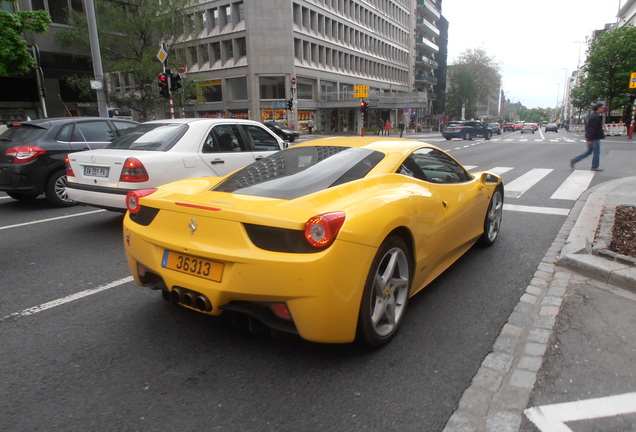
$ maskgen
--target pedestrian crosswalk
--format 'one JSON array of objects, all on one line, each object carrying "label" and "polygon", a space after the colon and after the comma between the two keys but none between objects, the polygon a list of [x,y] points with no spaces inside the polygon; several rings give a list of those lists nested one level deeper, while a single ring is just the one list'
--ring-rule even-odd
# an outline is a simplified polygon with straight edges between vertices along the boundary
[{"label": "pedestrian crosswalk", "polygon": [[[569,215],[570,208],[546,206],[547,200],[576,201],[589,187],[596,173],[588,170],[575,170],[566,176],[563,175],[565,171],[546,168],[531,168],[521,173],[514,167],[497,166],[493,167],[486,167],[466,165],[465,168],[471,171],[488,171],[500,175],[504,178],[504,189],[506,201],[503,210],[558,215]],[[527,192],[534,188],[538,188],[545,197],[540,199],[539,205],[525,205],[519,204],[519,199]],[[563,205],[562,201],[555,205]],[[555,177],[548,181],[551,176]]]}]

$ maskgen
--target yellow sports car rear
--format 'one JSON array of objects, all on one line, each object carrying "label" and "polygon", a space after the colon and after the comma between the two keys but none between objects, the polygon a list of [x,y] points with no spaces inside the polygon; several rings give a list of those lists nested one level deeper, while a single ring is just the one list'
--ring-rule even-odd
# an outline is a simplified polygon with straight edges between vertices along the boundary
[{"label": "yellow sports car rear", "polygon": [[271,328],[317,342],[344,343],[357,339],[371,346],[382,346],[393,338],[403,318],[409,297],[422,289],[479,240],[485,245],[493,244],[499,232],[503,202],[503,185],[499,177],[490,173],[470,174],[455,159],[433,146],[412,140],[365,138],[319,139],[284,150],[223,178],[199,178],[175,182],[156,189],[131,192],[127,198],[129,210],[124,221],[124,243],[130,270],[137,284],[161,290],[165,299],[202,313],[217,315],[227,312],[244,314]]}]

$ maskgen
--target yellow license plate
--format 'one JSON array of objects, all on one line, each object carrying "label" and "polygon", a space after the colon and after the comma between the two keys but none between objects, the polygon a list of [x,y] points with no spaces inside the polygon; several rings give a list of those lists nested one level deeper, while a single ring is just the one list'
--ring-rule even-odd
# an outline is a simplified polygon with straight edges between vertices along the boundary
[{"label": "yellow license plate", "polygon": [[224,267],[224,264],[217,262],[184,254],[178,253],[173,251],[165,250],[162,261],[162,267],[184,273],[219,282],[221,281]]}]

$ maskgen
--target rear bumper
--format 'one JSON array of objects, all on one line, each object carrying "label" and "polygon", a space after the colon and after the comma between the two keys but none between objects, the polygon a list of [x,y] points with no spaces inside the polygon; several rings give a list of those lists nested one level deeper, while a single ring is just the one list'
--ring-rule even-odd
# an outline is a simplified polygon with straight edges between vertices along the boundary
[{"label": "rear bumper", "polygon": [[126,194],[131,190],[123,189],[98,187],[94,186],[84,185],[69,182],[67,185],[67,193],[70,199],[81,204],[116,211],[126,212]]}]

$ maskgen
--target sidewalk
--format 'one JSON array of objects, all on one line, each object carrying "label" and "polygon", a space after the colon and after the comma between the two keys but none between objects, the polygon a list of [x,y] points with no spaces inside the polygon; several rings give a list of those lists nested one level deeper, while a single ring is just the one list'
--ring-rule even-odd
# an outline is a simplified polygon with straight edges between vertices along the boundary
[{"label": "sidewalk", "polygon": [[[572,431],[566,423],[576,422],[577,431],[636,431],[636,286],[636,258],[618,255],[608,250],[613,222],[613,209],[618,205],[636,205],[636,176],[607,182],[589,190],[578,200],[539,266],[534,276],[493,346],[445,427],[444,432],[525,432]],[[627,137],[610,137],[625,141]]]}]

